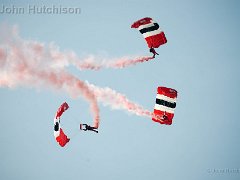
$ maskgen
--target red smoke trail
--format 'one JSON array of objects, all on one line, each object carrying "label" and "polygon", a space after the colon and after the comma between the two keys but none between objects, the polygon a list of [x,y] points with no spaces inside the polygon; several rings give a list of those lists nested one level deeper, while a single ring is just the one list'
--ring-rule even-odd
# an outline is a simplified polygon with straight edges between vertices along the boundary
[{"label": "red smoke trail", "polygon": [[90,108],[92,113],[94,117],[94,127],[98,128],[99,122],[99,110],[96,97],[92,91],[88,87],[85,82],[81,81],[76,77],[67,72],[64,67],[67,65],[67,61],[64,61],[64,57],[58,55],[51,46],[44,46],[43,44],[36,42],[23,40],[19,37],[14,29],[8,32],[8,38],[6,39],[0,40],[0,87],[10,87],[24,86],[38,88],[44,87],[50,88],[54,90],[59,90],[67,92],[71,97],[76,98],[81,96],[87,100],[90,104]]},{"label": "red smoke trail", "polygon": [[88,83],[86,83],[90,90],[94,93],[97,98],[98,101],[101,102],[106,105],[110,105],[113,109],[123,109],[135,114],[136,115],[141,116],[152,117],[152,112],[143,108],[143,107],[129,100],[128,100],[126,96],[115,91],[107,87],[103,88],[101,88],[87,82]]},{"label": "red smoke trail", "polygon": [[138,63],[142,63],[146,61],[148,61],[154,59],[153,57],[141,57],[132,59],[128,58],[122,58],[122,59],[115,61],[117,62],[111,63],[110,62],[109,67],[116,68],[122,68],[132,65],[136,65]]},{"label": "red smoke trail", "polygon": [[71,64],[77,67],[78,69],[83,70],[99,70],[103,68],[114,68],[116,69],[123,68],[140,63],[154,59],[153,57],[137,57],[133,58],[127,57],[119,58],[116,60],[107,61],[97,62],[100,61],[93,57],[88,58],[81,61],[76,58],[72,58],[71,60]]},{"label": "red smoke trail", "polygon": [[4,26],[0,28],[0,87],[13,87],[24,86],[38,88],[50,88],[54,90],[66,91],[71,97],[76,98],[81,96],[89,102],[91,111],[94,117],[94,127],[98,128],[99,124],[99,110],[97,100],[116,109],[121,109],[126,110],[140,116],[152,117],[152,113],[139,105],[128,100],[125,95],[123,95],[109,88],[100,88],[94,85],[82,81],[68,72],[66,68],[70,65],[73,65],[82,70],[87,69],[97,70],[103,68],[122,68],[153,59],[152,57],[128,58],[121,58],[114,61],[103,61],[98,64],[96,58],[85,59],[81,61],[73,52],[62,52],[53,44],[46,45],[35,41],[30,41],[22,39],[19,37],[17,29]]},{"label": "red smoke trail", "polygon": [[41,43],[34,41],[28,41],[20,38],[16,27],[11,29],[10,27],[6,28],[6,27],[2,25],[1,28],[1,38],[3,38],[1,43],[10,43],[14,38],[16,44],[16,40],[20,43],[24,44],[28,43],[34,46],[30,48],[35,52],[35,54],[38,59],[44,58],[49,60],[50,59],[51,66],[57,66],[62,67],[62,68],[67,66],[72,65],[81,70],[98,70],[104,68],[123,68],[140,63],[155,59],[152,57],[122,57],[120,58],[107,60],[107,59],[102,60],[103,58],[95,56],[92,55],[86,58],[80,58],[72,51],[60,51],[58,47],[52,43],[45,45]]}]

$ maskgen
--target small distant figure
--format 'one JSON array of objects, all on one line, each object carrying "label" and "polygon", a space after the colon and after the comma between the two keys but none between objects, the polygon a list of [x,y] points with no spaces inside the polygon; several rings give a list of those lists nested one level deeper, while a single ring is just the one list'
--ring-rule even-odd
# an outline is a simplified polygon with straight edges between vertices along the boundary
[{"label": "small distant figure", "polygon": [[152,46],[149,51],[152,53],[153,53],[153,58],[155,58],[155,55],[159,55]]},{"label": "small distant figure", "polygon": [[97,133],[99,132],[96,130],[97,128],[91,126],[86,124],[80,124],[80,129],[85,131],[89,131],[87,130],[92,131],[93,131]]},{"label": "small distant figure", "polygon": [[168,117],[164,114],[162,118],[164,121],[168,120]]}]

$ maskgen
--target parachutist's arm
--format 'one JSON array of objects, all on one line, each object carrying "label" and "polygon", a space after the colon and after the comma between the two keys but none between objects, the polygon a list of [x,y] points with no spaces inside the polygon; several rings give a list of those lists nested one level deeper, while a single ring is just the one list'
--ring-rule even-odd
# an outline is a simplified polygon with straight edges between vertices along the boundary
[{"label": "parachutist's arm", "polygon": [[88,125],[86,124],[84,124],[82,125],[86,127],[82,129],[85,131],[89,130],[88,129]]}]

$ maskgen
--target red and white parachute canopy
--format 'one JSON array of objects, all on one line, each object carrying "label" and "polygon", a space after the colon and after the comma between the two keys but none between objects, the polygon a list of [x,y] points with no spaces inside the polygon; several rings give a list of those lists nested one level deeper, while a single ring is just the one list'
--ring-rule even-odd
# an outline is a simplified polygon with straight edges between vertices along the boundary
[{"label": "red and white parachute canopy", "polygon": [[170,88],[164,87],[158,87],[157,90],[156,102],[152,118],[153,121],[158,122],[162,124],[170,125],[172,124],[172,120],[174,116],[174,110],[176,106],[177,92],[176,90]]},{"label": "red and white parachute canopy", "polygon": [[147,43],[149,48],[157,48],[161,45],[166,43],[167,41],[167,40],[164,33],[159,27],[158,23],[155,22],[152,18],[146,17],[134,22],[131,26],[131,28],[137,28],[144,37]]},{"label": "red and white parachute canopy", "polygon": [[70,107],[68,105],[65,101],[58,109],[55,116],[54,121],[54,135],[56,140],[59,144],[60,146],[64,147],[70,140],[64,133],[60,125],[60,118],[65,111]]}]

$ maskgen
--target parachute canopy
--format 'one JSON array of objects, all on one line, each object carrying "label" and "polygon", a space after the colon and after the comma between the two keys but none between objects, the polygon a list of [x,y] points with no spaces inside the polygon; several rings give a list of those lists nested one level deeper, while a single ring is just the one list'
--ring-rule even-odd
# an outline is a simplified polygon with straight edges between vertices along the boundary
[{"label": "parachute canopy", "polygon": [[56,140],[59,144],[60,146],[64,147],[70,140],[65,134],[60,125],[60,118],[65,111],[70,107],[68,105],[65,101],[58,109],[55,116],[54,121],[54,135]]},{"label": "parachute canopy", "polygon": [[157,90],[156,103],[154,109],[152,120],[159,123],[163,124],[170,125],[172,124],[172,120],[174,116],[174,110],[176,106],[177,92],[175,89],[173,89],[165,87],[158,87]]},{"label": "parachute canopy", "polygon": [[166,43],[167,41],[167,40],[164,33],[159,27],[158,23],[155,22],[152,18],[146,17],[134,22],[131,26],[131,28],[137,28],[144,37],[147,43],[149,48],[157,48],[161,45]]}]

